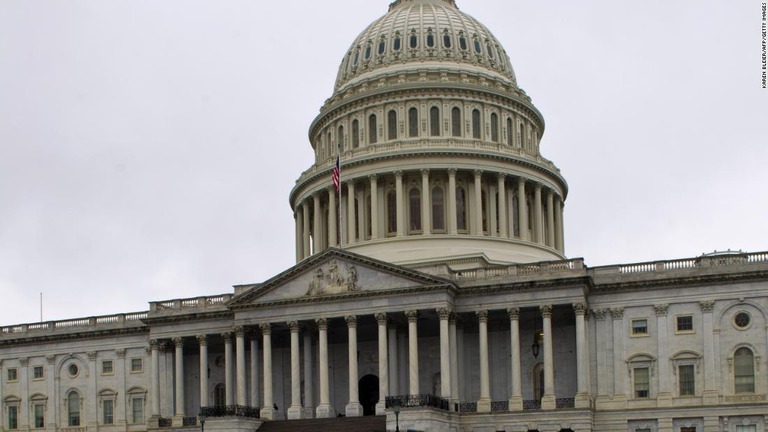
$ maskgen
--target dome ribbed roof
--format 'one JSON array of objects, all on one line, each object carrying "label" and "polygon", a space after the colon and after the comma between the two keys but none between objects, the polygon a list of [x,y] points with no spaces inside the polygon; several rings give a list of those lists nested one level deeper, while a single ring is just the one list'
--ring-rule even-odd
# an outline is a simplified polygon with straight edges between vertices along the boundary
[{"label": "dome ribbed roof", "polygon": [[476,72],[480,69],[516,86],[516,79],[508,55],[499,42],[487,28],[474,18],[460,11],[453,0],[397,0],[390,5],[389,12],[368,26],[356,39],[343,59],[338,72],[335,89],[340,90],[350,84],[372,78],[381,73],[397,73],[399,69],[417,64],[422,68],[466,69]]}]

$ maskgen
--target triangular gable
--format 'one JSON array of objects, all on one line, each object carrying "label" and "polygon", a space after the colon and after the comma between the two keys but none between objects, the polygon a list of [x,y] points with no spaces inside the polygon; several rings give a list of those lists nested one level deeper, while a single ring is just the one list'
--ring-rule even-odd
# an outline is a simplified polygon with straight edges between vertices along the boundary
[{"label": "triangular gable", "polygon": [[335,248],[332,248],[305,260],[260,285],[254,286],[227,303],[230,308],[236,308],[257,303],[265,303],[295,299],[326,298],[339,295],[423,286],[454,286],[451,281]]}]

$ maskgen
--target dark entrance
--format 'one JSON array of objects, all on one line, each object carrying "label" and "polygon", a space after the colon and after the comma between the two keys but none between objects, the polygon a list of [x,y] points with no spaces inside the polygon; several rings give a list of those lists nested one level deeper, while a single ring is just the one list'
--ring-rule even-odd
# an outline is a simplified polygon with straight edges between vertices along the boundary
[{"label": "dark entrance", "polygon": [[377,376],[369,374],[361,378],[358,384],[359,394],[359,401],[363,408],[363,415],[368,416],[375,415],[375,408],[379,398],[379,379]]}]

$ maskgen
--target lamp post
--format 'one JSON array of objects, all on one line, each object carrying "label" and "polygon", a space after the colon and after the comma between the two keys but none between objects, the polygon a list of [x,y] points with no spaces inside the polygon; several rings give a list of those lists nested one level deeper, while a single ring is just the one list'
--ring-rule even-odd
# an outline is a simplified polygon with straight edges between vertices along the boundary
[{"label": "lamp post", "polygon": [[399,403],[395,403],[393,406],[393,412],[395,413],[396,417],[396,432],[398,432],[400,431],[399,426],[399,420],[400,408],[401,408]]},{"label": "lamp post", "polygon": [[201,432],[203,432],[205,431],[204,427],[206,419],[206,417],[205,416],[201,414],[199,417],[200,419],[201,428]]}]

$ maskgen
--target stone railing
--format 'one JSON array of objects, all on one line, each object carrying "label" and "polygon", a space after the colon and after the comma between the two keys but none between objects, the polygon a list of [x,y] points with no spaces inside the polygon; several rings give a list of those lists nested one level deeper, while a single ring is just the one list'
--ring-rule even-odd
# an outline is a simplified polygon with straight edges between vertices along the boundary
[{"label": "stone railing", "polygon": [[256,418],[260,418],[260,408],[238,405],[228,405],[226,406],[221,406],[201,407],[199,415],[202,422],[205,418],[226,417],[237,417]]},{"label": "stone railing", "polygon": [[178,310],[196,308],[204,308],[222,305],[233,298],[233,294],[220,294],[222,295],[197,297],[184,299],[166,300],[162,301],[150,302],[150,312],[154,312],[170,310]]},{"label": "stone railing", "polygon": [[768,263],[768,252],[747,253],[737,252],[725,252],[721,254],[716,253],[693,258],[636,263],[593,267],[591,270],[598,276],[602,275],[621,274],[625,275],[632,274],[642,274],[659,273],[673,271],[682,271],[692,269],[735,266],[749,264]]},{"label": "stone railing", "polygon": [[73,319],[35,323],[23,324],[0,327],[0,335],[7,334],[43,332],[48,332],[60,330],[66,330],[92,328],[102,326],[109,326],[122,325],[126,323],[139,322],[143,319],[147,318],[147,312],[135,312],[133,313],[121,314]]},{"label": "stone railing", "polygon": [[571,260],[542,262],[536,263],[522,264],[500,267],[494,267],[483,269],[457,271],[451,272],[451,277],[456,280],[467,280],[484,279],[496,277],[503,277],[526,276],[575,271],[580,271],[585,268],[583,258],[572,259]]},{"label": "stone railing", "polygon": [[391,408],[397,406],[402,408],[423,407],[431,407],[443,410],[448,411],[450,406],[448,400],[431,394],[421,394],[419,395],[411,395],[391,396],[385,397],[385,408]]}]

